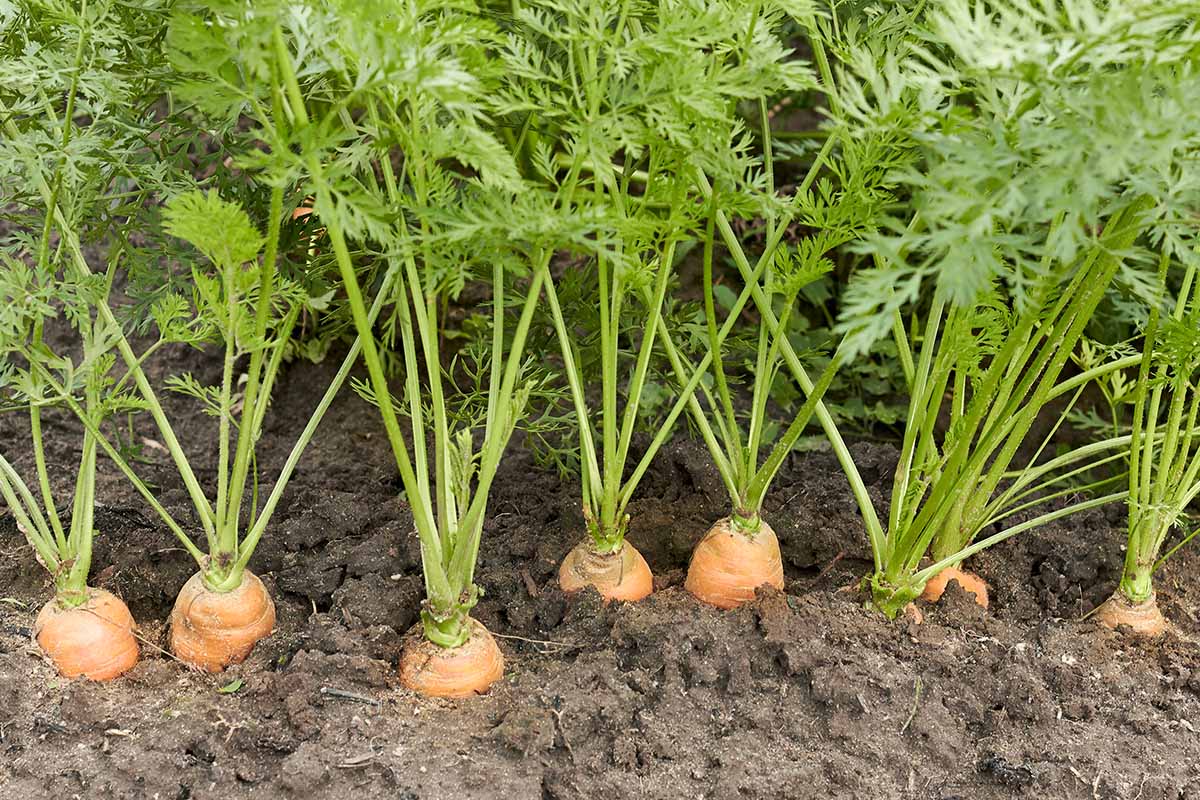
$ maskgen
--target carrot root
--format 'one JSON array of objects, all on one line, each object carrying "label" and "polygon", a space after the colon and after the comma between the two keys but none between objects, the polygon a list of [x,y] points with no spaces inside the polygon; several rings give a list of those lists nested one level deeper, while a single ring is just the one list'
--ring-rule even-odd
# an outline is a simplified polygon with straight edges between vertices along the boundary
[{"label": "carrot root", "polygon": [[985,609],[989,607],[989,596],[987,583],[980,577],[974,573],[955,567],[948,567],[936,575],[927,582],[920,598],[930,603],[939,602],[950,580],[955,580],[964,590],[973,595],[976,603]]},{"label": "carrot root", "polygon": [[1129,600],[1118,588],[1109,599],[1100,605],[1096,612],[1097,620],[1106,627],[1116,630],[1121,626],[1127,626],[1134,635],[1146,638],[1158,637],[1166,632],[1166,622],[1156,601],[1156,596],[1152,593],[1148,600],[1138,603]]},{"label": "carrot root", "polygon": [[83,677],[98,681],[108,681],[121,675],[136,665],[139,655],[132,616],[123,601],[105,590],[88,588],[86,603],[72,608],[63,608],[54,598],[43,606],[36,619],[34,629],[37,643],[53,662],[61,675],[68,678]]},{"label": "carrot root", "polygon": [[455,698],[463,698],[486,692],[491,685],[502,678],[504,666],[503,656],[494,638],[483,624],[471,619],[472,634],[465,644],[454,648],[444,648],[426,639],[418,626],[407,638],[400,658],[400,677],[404,686],[425,696]]},{"label": "carrot root", "polygon": [[698,544],[693,552],[684,587],[702,602],[724,609],[731,609],[754,599],[756,589],[764,584],[781,590],[784,586],[784,575],[778,539],[772,528],[764,522],[752,538],[734,528],[731,519],[726,518],[717,522]]},{"label": "carrot root", "polygon": [[194,574],[181,589],[170,618],[170,644],[172,652],[182,661],[207,672],[219,672],[229,665],[243,661],[257,642],[271,633],[276,617],[273,601],[259,578],[247,570],[239,587],[227,593],[213,592],[205,586],[201,572]]},{"label": "carrot root", "polygon": [[653,592],[653,576],[647,563],[638,550],[626,540],[618,552],[602,554],[595,551],[589,539],[574,547],[563,561],[559,573],[559,583],[564,592],[571,593],[592,585],[598,591],[606,603],[613,601],[639,601]]}]

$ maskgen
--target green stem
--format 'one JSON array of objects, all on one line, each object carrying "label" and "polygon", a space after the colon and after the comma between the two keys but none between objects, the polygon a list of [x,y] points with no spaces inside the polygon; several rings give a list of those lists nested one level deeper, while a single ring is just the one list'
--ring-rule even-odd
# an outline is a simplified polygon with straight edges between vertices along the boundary
[{"label": "green stem", "polygon": [[843,355],[836,353],[808,394],[804,403],[793,419],[788,428],[772,449],[766,460],[750,482],[745,493],[744,509],[757,516],[760,512],[766,493],[782,465],[805,430],[822,398],[836,376],[844,361]]},{"label": "green stem", "polygon": [[1047,524],[1070,515],[1124,499],[1127,493],[1123,491],[1097,498],[1090,499],[1064,508],[1052,511],[1008,528],[975,543],[914,573],[895,582],[891,582],[877,573],[870,579],[873,603],[889,618],[893,618],[910,602],[920,595],[926,582],[946,568],[959,564],[967,558],[1018,534]]},{"label": "green stem", "polygon": [[[52,274],[50,262],[50,240],[54,225],[54,211],[58,206],[65,157],[74,129],[74,111],[83,59],[87,27],[81,24],[74,57],[63,120],[60,147],[63,157],[56,165],[38,250],[37,262],[41,268]],[[67,547],[67,539],[52,492],[45,458],[40,407],[35,404],[30,406],[30,423],[35,461],[35,467],[46,513],[61,552]],[[35,325],[33,336],[34,346],[41,345],[43,330],[43,323],[40,318]],[[88,0],[81,0],[79,17],[82,21],[87,15]]]},{"label": "green stem", "polygon": [[[706,413],[693,392],[688,398],[688,408],[694,421],[699,429],[730,498],[731,508],[741,506],[741,493],[738,486],[735,468],[729,460],[710,424]],[[660,308],[658,315],[658,333],[663,349],[667,356],[680,388],[684,388],[689,384],[688,371],[673,341]],[[696,370],[692,369],[692,374],[698,374]]]},{"label": "green stem", "polygon": [[734,492],[740,496],[742,482],[748,471],[745,464],[745,454],[730,392],[728,388],[724,364],[718,343],[718,329],[715,307],[713,269],[713,256],[715,233],[716,191],[709,197],[709,212],[706,224],[703,260],[704,307],[709,350],[712,354],[712,375],[717,399],[721,405],[714,412],[725,416],[721,429],[724,433],[726,458],[734,471],[734,482],[739,486]]},{"label": "green stem", "polygon": [[[189,494],[210,544],[214,544],[214,517],[212,507],[204,494],[152,387],[141,368],[140,363],[106,300],[101,300],[96,307],[102,321],[113,333],[117,349],[132,374],[139,392],[142,396]],[[76,232],[70,228],[60,207],[55,204],[51,210],[60,225],[60,237],[70,256],[76,270],[82,277],[89,277],[93,274],[82,252]],[[43,178],[37,177],[38,187],[46,203],[50,201],[50,190]],[[10,137],[18,138],[18,132],[10,119],[4,123],[4,130]],[[0,115],[7,110],[0,106]]]},{"label": "green stem", "polygon": [[[420,373],[403,277],[405,266],[395,258],[389,258],[389,274],[394,271],[396,275],[396,302],[405,370],[405,390],[410,420],[414,431],[426,430],[420,385]],[[429,483],[428,452],[424,434],[413,437],[413,460],[418,483],[418,501],[429,507],[434,503]],[[389,202],[397,208],[401,207],[401,192],[390,158],[383,158],[379,161]],[[400,233],[401,246],[407,258],[411,256],[411,247],[405,218],[402,212],[397,224]],[[377,106],[372,103],[370,110],[372,121],[376,126],[380,125]],[[380,298],[388,294],[381,289]]]},{"label": "green stem", "polygon": [[[390,401],[391,395],[356,272],[341,227],[321,163],[314,154],[306,154],[307,165],[316,190],[318,212],[327,225],[327,231],[357,332],[362,345],[362,353],[392,451],[406,492],[410,498],[419,496],[419,487],[395,411]],[[437,526],[429,508],[419,503],[411,505],[422,550],[422,562],[429,602],[435,608],[451,607],[457,600],[452,591],[443,566],[442,546]],[[309,125],[309,118],[288,49],[280,28],[276,27],[274,34],[277,59],[297,129]]]},{"label": "green stem", "polygon": [[[470,586],[473,579],[482,529],[482,522],[492,482],[498,470],[500,459],[515,428],[519,410],[512,408],[511,404],[522,367],[522,355],[543,285],[549,286],[549,250],[542,257],[542,263],[536,265],[520,318],[513,336],[497,406],[497,421],[507,427],[488,438],[481,459],[478,484],[472,502],[463,519],[462,528],[470,537],[467,547],[457,549],[450,566],[450,576],[463,588]],[[493,353],[493,358],[502,358],[504,353]]]},{"label": "green stem", "polygon": [[[227,588],[231,590],[240,584],[241,577],[257,545],[265,531],[299,461],[315,434],[320,424],[358,360],[362,347],[362,336],[357,336],[343,359],[342,363],[294,444],[258,516],[244,538],[239,549],[239,555],[227,581]],[[367,316],[368,330],[372,328],[390,292],[390,286],[394,273],[389,270]]]},{"label": "green stem", "polygon": [[208,558],[192,541],[120,454],[76,400],[45,369],[39,365],[43,378],[55,391],[93,437],[100,448],[125,476],[147,503],[160,517],[201,568]]},{"label": "green stem", "polygon": [[1145,542],[1153,541],[1159,538],[1154,527],[1163,525],[1162,515],[1151,514],[1141,518],[1135,525],[1131,535],[1131,546],[1127,547],[1125,560],[1119,588],[1129,601],[1136,604],[1147,601],[1153,593],[1153,574],[1157,552],[1148,552],[1152,548],[1133,546],[1132,541]]},{"label": "green stem", "polygon": [[553,279],[547,280],[545,288],[547,300],[550,306],[553,324],[558,338],[564,362],[564,372],[567,379],[580,431],[582,476],[585,512],[591,513],[589,497],[599,497],[602,492],[603,479],[597,456],[592,429],[575,354],[575,346],[566,325]]},{"label": "green stem", "polygon": [[[621,495],[619,508],[623,513],[641,479],[658,451],[668,438],[677,418],[692,400],[695,392],[712,361],[714,353],[711,347],[705,354],[687,383],[683,386],[674,406],[659,429],[647,450],[627,481]],[[735,302],[725,322],[719,332],[715,344],[718,349],[736,325],[745,306],[759,288],[758,281],[770,262],[776,241],[765,250],[756,267],[752,269],[746,263],[745,287]],[[778,330],[778,324],[776,320],[774,330]]]},{"label": "green stem", "polygon": [[[362,352],[392,450],[406,491],[410,497],[419,497],[419,487],[397,418],[391,403],[387,380],[374,338],[371,324],[346,243],[318,161],[310,157],[309,168],[316,186],[318,204],[329,212],[321,215],[327,221],[327,230],[362,347]],[[411,506],[422,549],[422,559],[430,603],[437,608],[450,607],[456,600],[442,566],[442,547],[436,524],[429,508],[418,503]]]},{"label": "green stem", "polygon": [[10,463],[0,454],[0,492],[24,535],[46,567],[53,575],[58,569],[61,550],[56,547],[55,539],[32,494]]},{"label": "green stem", "polygon": [[[237,331],[240,324],[240,297],[234,288],[233,271],[240,266],[222,268],[226,307],[226,318],[230,326],[223,333],[225,340],[221,388],[219,400],[217,495],[215,507],[217,536],[217,549],[209,552],[212,559],[210,567],[216,576],[222,574],[236,558],[237,532],[236,525],[230,525],[228,504],[230,440],[232,424],[232,393],[237,352]],[[250,439],[250,432],[246,432],[246,439]]]},{"label": "green stem", "polygon": [[[971,487],[972,497],[986,501],[995,489],[1058,380],[1058,376],[1121,263],[1115,254],[1130,245],[1139,228],[1140,214],[1149,201],[1141,197],[1110,222],[1102,238],[1085,259],[1085,266],[1071,280],[1071,287],[1058,301],[1052,321],[1031,338],[1022,333],[1009,340],[1023,343],[1016,348],[1016,358],[998,357],[988,369],[982,390],[971,401],[972,409],[961,423],[961,432],[933,493],[905,534],[905,542],[898,552],[904,561],[893,564],[892,572],[914,570],[931,538],[938,534],[964,487]],[[980,528],[983,502],[977,503],[973,517],[963,520],[961,536],[969,541]],[[1034,314],[1027,314],[1021,327],[1031,331]],[[980,427],[980,420],[996,420],[992,428]],[[1016,371],[1014,364],[1025,365],[1030,357],[1033,362]],[[1014,390],[1009,384],[1015,380],[1018,384]]]},{"label": "green stem", "polygon": [[35,468],[44,506],[49,523],[60,548],[65,548],[67,541],[65,531],[58,512],[51,487],[45,456],[43,433],[41,419],[40,407],[33,403],[30,407],[30,425],[32,445],[35,459]]},{"label": "green stem", "polygon": [[[236,540],[240,527],[241,506],[263,410],[258,407],[268,405],[270,392],[260,392],[264,358],[268,347],[266,338],[273,297],[276,262],[283,212],[283,187],[273,187],[271,192],[266,251],[262,259],[254,325],[254,339],[255,349],[251,356],[243,398],[243,406],[231,479],[226,518]],[[282,351],[285,340],[273,343],[273,351]]]},{"label": "green stem", "polygon": [[[782,336],[781,347],[785,361],[794,378],[807,395],[815,388],[789,341],[780,329],[769,299],[759,286],[756,271],[752,269],[739,240],[723,213],[718,209],[716,220],[720,232],[764,322],[774,336]],[[861,511],[878,567],[881,566],[880,555],[884,550],[886,536],[873,505],[868,491],[835,422],[823,402],[818,402],[814,412],[829,440],[832,448],[850,483],[852,492]],[[772,253],[785,226],[781,224],[763,254]],[[698,175],[698,184],[707,197],[713,188],[703,175]],[[827,142],[833,142],[833,136]]]},{"label": "green stem", "polygon": [[[69,560],[60,566],[59,573],[55,576],[58,602],[65,607],[74,607],[87,601],[87,580],[91,566],[93,537],[97,441],[93,434],[85,429],[81,459],[76,478],[73,510],[69,540]],[[86,391],[86,412],[90,419],[96,420],[99,397],[93,381],[89,381],[90,385]]]},{"label": "green stem", "polygon": [[619,483],[620,477],[626,463],[654,348],[654,343],[669,280],[673,271],[676,243],[673,239],[666,246],[660,258],[651,305],[648,309],[650,316],[640,342],[636,366],[626,392],[626,404],[620,431],[620,436],[616,452],[614,477]]}]

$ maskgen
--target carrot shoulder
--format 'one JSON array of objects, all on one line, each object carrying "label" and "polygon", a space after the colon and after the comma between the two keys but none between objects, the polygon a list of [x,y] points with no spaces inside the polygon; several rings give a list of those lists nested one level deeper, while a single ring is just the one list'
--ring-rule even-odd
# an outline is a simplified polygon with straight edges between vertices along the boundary
[{"label": "carrot shoulder", "polygon": [[1127,626],[1134,635],[1147,638],[1158,637],[1166,632],[1166,622],[1157,603],[1156,596],[1152,593],[1148,600],[1141,602],[1133,602],[1118,588],[1109,599],[1099,606],[1096,612],[1097,620],[1106,627],[1116,630],[1122,626]]},{"label": "carrot shoulder", "polygon": [[574,547],[564,560],[559,570],[559,583],[564,592],[571,593],[581,590],[587,586],[593,586],[605,601],[639,601],[653,592],[653,576],[645,559],[631,543],[624,541],[620,550],[613,553],[597,553],[589,539]]},{"label": "carrot shoulder", "polygon": [[180,591],[170,618],[170,643],[172,652],[182,661],[205,671],[218,672],[231,664],[244,661],[258,641],[269,635],[274,627],[276,616],[274,604],[260,579],[247,569],[240,585],[230,592],[219,593],[206,588],[201,573],[194,574]]},{"label": "carrot shoulder", "polygon": [[35,636],[40,647],[51,659],[61,674],[66,678],[83,677],[99,681],[111,680],[126,672],[136,664],[139,654],[132,617],[124,602],[109,592],[99,589],[88,589],[88,598],[82,605],[66,609],[54,598],[42,608],[35,622]]},{"label": "carrot shoulder", "polygon": [[784,586],[783,566],[777,536],[769,525],[762,521],[758,531],[751,536],[736,529],[728,517],[717,522],[694,549],[684,587],[701,601],[720,608],[730,609],[754,599],[756,588],[766,585],[782,590]]},{"label": "carrot shoulder", "polygon": [[402,652],[400,664],[401,681],[406,687],[427,696],[462,698],[486,692],[491,685],[503,676],[504,658],[494,638],[480,622],[471,619],[472,630],[470,638],[461,646],[446,649],[430,641],[422,635],[419,628],[410,635]]},{"label": "carrot shoulder", "polygon": [[974,573],[955,567],[948,567],[940,572],[928,581],[922,593],[921,598],[929,603],[936,603],[942,596],[948,584],[952,580],[956,581],[964,590],[973,595],[976,603],[986,609],[989,605],[989,596],[987,583],[979,576]]}]

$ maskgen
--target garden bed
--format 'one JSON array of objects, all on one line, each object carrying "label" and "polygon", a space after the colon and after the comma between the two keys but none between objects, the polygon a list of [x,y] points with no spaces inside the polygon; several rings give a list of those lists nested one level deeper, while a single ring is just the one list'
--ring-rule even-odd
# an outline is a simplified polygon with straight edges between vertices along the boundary
[{"label": "garden bed", "polygon": [[[696,603],[681,587],[689,552],[728,503],[702,445],[679,437],[658,458],[633,503],[630,536],[658,576],[655,595],[641,603],[603,607],[591,589],[568,600],[556,585],[557,564],[583,533],[576,484],[540,469],[518,443],[510,448],[494,488],[477,576],[485,594],[474,615],[500,636],[507,676],[484,697],[460,702],[423,699],[401,688],[395,671],[402,637],[414,624],[423,592],[417,541],[378,414],[347,391],[328,415],[251,565],[277,598],[279,625],[245,663],[216,676],[191,672],[165,654],[165,620],[177,592],[195,566],[108,462],[100,466],[93,584],[123,596],[142,629],[143,662],[111,685],[64,681],[40,656],[29,634],[35,612],[51,592],[10,516],[0,521],[0,798],[491,798],[1074,798],[1179,798],[1200,796],[1200,663],[1196,551],[1187,548],[1155,580],[1172,632],[1158,643],[1138,643],[1079,618],[1112,592],[1121,569],[1124,507],[1082,513],[987,551],[973,565],[992,586],[992,608],[984,612],[955,586],[920,626],[865,610],[856,584],[869,570],[869,553],[844,476],[828,453],[792,454],[767,501],[766,513],[782,544],[788,586],[736,611],[722,612]],[[291,444],[283,420],[307,413],[334,366],[294,364],[281,381],[258,454],[266,475],[278,468]],[[76,423],[57,416],[46,427],[52,474],[69,481],[81,438]],[[866,442],[854,445],[855,457],[879,506],[890,486],[894,448]],[[186,515],[187,499],[164,454],[148,445],[146,471],[170,510]],[[211,440],[211,417],[182,416],[186,401],[171,401],[185,446],[194,453]],[[5,415],[0,430],[18,469],[27,468],[20,415]],[[182,350],[173,360],[207,378],[219,366]]]}]

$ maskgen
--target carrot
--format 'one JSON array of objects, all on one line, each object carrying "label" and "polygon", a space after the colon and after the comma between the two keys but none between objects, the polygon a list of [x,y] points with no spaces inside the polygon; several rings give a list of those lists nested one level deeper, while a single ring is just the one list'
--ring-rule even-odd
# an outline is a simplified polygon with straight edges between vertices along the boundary
[{"label": "carrot", "polygon": [[684,587],[701,601],[722,609],[730,609],[754,599],[756,589],[764,584],[782,590],[784,585],[783,568],[778,540],[772,528],[763,521],[753,537],[734,528],[731,518],[725,518],[714,524],[693,551]]},{"label": "carrot", "polygon": [[1098,621],[1105,626],[1114,630],[1121,626],[1128,626],[1132,633],[1139,637],[1152,638],[1166,633],[1166,622],[1158,606],[1153,591],[1147,600],[1140,602],[1131,601],[1118,587],[1111,597],[1099,606],[1095,612]]},{"label": "carrot", "polygon": [[43,606],[36,619],[34,629],[37,642],[54,663],[61,675],[68,678],[83,677],[99,681],[112,680],[136,665],[139,655],[132,616],[123,601],[105,590],[88,588],[86,601],[80,605],[68,608],[53,599]]},{"label": "carrot", "polygon": [[606,603],[616,600],[625,601],[639,601],[653,592],[653,576],[647,563],[638,550],[628,541],[623,542],[620,550],[613,553],[597,553],[588,539],[573,548],[564,560],[559,570],[559,583],[564,592],[571,593],[592,585],[598,591]]},{"label": "carrot", "polygon": [[205,671],[218,672],[233,663],[239,663],[247,657],[257,642],[271,633],[276,617],[274,604],[260,579],[245,569],[240,586],[228,592],[220,593],[212,591],[204,584],[202,573],[195,573],[180,591],[170,618],[170,644],[172,652],[182,661]]},{"label": "carrot", "polygon": [[427,696],[462,698],[486,692],[493,683],[502,678],[504,666],[503,656],[494,638],[482,623],[470,619],[472,627],[470,638],[459,647],[445,648],[424,637],[420,625],[408,635],[400,658],[400,677],[404,686]]},{"label": "carrot", "polygon": [[955,567],[947,567],[928,581],[921,595],[921,599],[931,603],[937,603],[943,594],[950,580],[956,580],[962,588],[973,595],[976,603],[986,609],[989,605],[988,587],[985,581],[974,573]]}]

